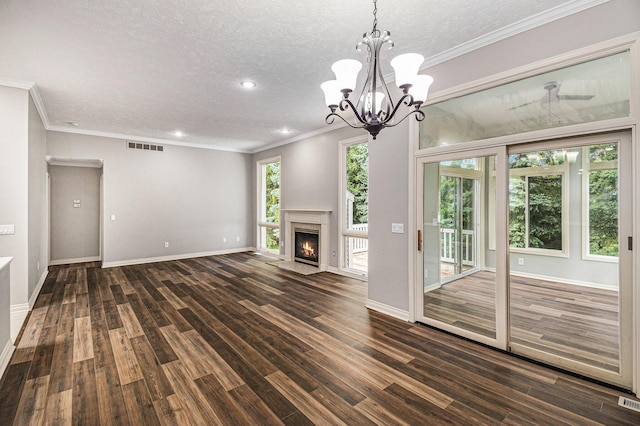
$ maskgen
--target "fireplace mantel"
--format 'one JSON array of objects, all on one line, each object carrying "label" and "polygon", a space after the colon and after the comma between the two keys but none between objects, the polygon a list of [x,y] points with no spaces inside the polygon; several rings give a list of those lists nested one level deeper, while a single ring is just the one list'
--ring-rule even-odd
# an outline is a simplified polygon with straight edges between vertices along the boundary
[{"label": "fireplace mantel", "polygon": [[[293,270],[304,274],[322,272],[328,270],[329,252],[329,225],[331,210],[319,209],[280,209],[284,214],[284,241],[285,245],[284,262],[281,262],[280,266],[285,269]],[[294,261],[294,230],[297,224],[302,225],[308,224],[317,226],[319,233],[319,249],[318,267],[301,264]]]}]

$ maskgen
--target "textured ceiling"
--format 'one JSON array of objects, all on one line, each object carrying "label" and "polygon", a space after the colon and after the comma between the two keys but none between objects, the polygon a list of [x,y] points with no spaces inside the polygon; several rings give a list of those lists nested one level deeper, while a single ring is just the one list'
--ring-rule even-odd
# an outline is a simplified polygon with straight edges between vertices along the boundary
[{"label": "textured ceiling", "polygon": [[[250,151],[327,128],[324,119],[327,112],[319,84],[334,77],[329,68],[335,60],[344,58],[367,59],[354,49],[362,34],[372,27],[372,3],[368,0],[99,0],[0,0],[0,79],[35,82],[50,129],[172,141],[242,151]],[[378,29],[391,31],[395,46],[388,59],[400,53],[417,52],[428,58],[519,24],[558,17],[559,10],[574,10],[598,2],[593,0],[378,0]],[[238,84],[244,79],[254,80],[258,85],[253,91],[242,90]],[[285,136],[278,131],[285,126],[293,132]],[[177,129],[185,133],[180,139],[171,134]]]}]

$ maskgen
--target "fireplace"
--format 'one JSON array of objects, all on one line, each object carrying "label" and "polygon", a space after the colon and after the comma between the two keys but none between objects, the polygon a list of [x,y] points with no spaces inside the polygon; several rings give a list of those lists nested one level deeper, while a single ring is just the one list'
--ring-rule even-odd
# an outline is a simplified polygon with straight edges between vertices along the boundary
[{"label": "fireplace", "polygon": [[329,227],[331,210],[289,209],[280,209],[284,214],[284,235],[283,239],[285,252],[283,261],[278,264],[281,268],[305,275],[328,271],[330,242],[329,237]]},{"label": "fireplace", "polygon": [[296,229],[295,232],[294,243],[295,247],[294,252],[294,261],[304,263],[315,266],[319,266],[319,233],[317,230],[301,229]]}]

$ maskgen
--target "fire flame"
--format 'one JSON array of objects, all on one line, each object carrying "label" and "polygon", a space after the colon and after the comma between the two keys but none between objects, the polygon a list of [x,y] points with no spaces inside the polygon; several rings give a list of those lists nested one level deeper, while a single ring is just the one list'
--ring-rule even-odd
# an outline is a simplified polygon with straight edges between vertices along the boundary
[{"label": "fire flame", "polygon": [[314,257],[316,256],[315,251],[311,245],[310,246],[308,242],[305,242],[301,247],[303,251],[305,256],[310,257]]}]

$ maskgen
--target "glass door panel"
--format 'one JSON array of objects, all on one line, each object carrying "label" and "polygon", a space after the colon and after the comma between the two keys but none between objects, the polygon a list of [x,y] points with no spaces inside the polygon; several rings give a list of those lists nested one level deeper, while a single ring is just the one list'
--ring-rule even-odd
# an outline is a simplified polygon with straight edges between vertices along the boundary
[{"label": "glass door panel", "polygon": [[623,217],[630,212],[631,151],[628,139],[584,139],[595,141],[585,145],[570,145],[559,142],[513,149],[509,154],[509,240],[511,252],[509,278],[509,342],[512,351],[593,377],[624,386],[631,386],[628,362],[631,356],[623,337],[631,335],[623,319],[629,310],[623,306],[625,293],[631,299],[629,290],[624,283],[630,263],[630,252],[627,246],[627,236],[631,235],[631,219]]},{"label": "glass door panel", "polygon": [[495,215],[490,207],[490,203],[495,203],[495,175],[496,155],[427,162],[422,164],[423,180],[421,187],[422,200],[423,234],[422,268],[423,274],[422,303],[422,321],[441,328],[494,345],[497,337],[496,324],[496,295],[495,234]]}]

